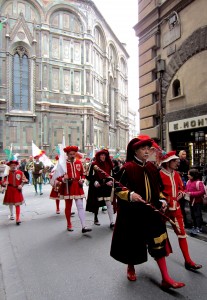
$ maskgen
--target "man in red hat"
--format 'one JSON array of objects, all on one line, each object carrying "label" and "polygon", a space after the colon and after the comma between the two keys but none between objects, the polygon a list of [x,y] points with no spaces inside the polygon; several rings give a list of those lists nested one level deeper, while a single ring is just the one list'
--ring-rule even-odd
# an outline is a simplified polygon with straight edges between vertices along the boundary
[{"label": "man in red hat", "polygon": [[175,155],[177,151],[171,151],[164,155],[161,162],[161,167],[160,174],[162,182],[162,191],[167,201],[168,205],[168,209],[166,213],[174,222],[177,225],[172,225],[174,231],[178,237],[179,245],[185,260],[185,268],[189,270],[196,270],[202,268],[202,265],[195,263],[191,258],[189,253],[186,233],[184,227],[184,222],[179,200],[183,198],[184,194],[184,185],[179,173],[176,171],[178,167],[179,161],[179,157]]},{"label": "man in red hat", "polygon": [[3,185],[6,186],[6,190],[3,202],[4,205],[9,205],[10,211],[10,220],[14,220],[13,210],[13,206],[15,206],[16,210],[16,225],[20,225],[21,222],[20,217],[20,207],[24,202],[23,194],[22,193],[22,189],[23,185],[27,182],[27,180],[24,174],[21,170],[17,170],[18,162],[16,161],[11,161],[6,164],[10,166],[10,169],[9,174],[4,180]]},{"label": "man in red hat", "polygon": [[[172,252],[163,218],[157,210],[165,211],[166,207],[166,200],[160,200],[162,196],[159,189],[160,181],[159,172],[156,166],[151,162],[147,161],[153,141],[147,136],[140,136],[131,140],[128,145],[126,162],[121,169],[117,177],[120,183],[116,188],[116,193],[118,197],[117,202],[117,215],[111,247],[111,256],[117,260],[128,265],[127,272],[127,278],[131,281],[137,280],[134,265],[143,263],[147,261],[147,248],[149,253],[156,261],[162,276],[161,288],[166,289],[173,288],[175,289],[183,287],[185,284],[181,282],[177,282],[172,279],[168,273],[165,257]],[[157,207],[155,211],[153,207]]]},{"label": "man in red hat", "polygon": [[110,223],[110,228],[112,229],[114,228],[113,213],[113,207],[111,203],[111,196],[113,183],[113,179],[111,178],[106,179],[104,174],[99,171],[95,171],[95,166],[97,166],[109,175],[112,176],[113,164],[110,158],[109,153],[107,149],[102,149],[96,153],[95,158],[90,167],[87,178],[89,181],[89,187],[87,201],[86,210],[94,213],[94,224],[99,226],[100,224],[98,218],[98,213],[99,207],[107,206],[107,212],[109,217]]},{"label": "man in red hat", "polygon": [[76,206],[78,211],[78,215],[80,219],[82,227],[82,233],[90,232],[92,229],[85,227],[85,213],[83,205],[83,200],[85,197],[83,186],[84,181],[85,177],[83,166],[81,161],[75,157],[78,150],[78,146],[68,146],[63,149],[67,156],[67,173],[63,176],[61,180],[63,184],[62,183],[61,193],[60,197],[65,199],[65,214],[67,221],[67,231],[73,231],[71,220],[71,211],[73,199],[75,200]]}]

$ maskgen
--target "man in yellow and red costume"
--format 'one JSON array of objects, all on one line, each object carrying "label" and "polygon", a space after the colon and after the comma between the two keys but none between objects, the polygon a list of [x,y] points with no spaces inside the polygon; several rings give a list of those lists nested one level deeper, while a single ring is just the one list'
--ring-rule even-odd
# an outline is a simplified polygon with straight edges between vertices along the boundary
[{"label": "man in yellow and red costume", "polygon": [[75,157],[78,151],[78,146],[68,146],[63,149],[67,156],[67,160],[66,164],[67,170],[66,174],[61,178],[62,184],[60,199],[61,198],[65,199],[65,214],[67,221],[67,231],[73,231],[71,220],[71,213],[73,198],[75,201],[78,212],[78,214],[82,227],[82,233],[85,233],[91,231],[91,229],[85,226],[85,211],[83,205],[83,200],[85,196],[83,188],[83,184],[85,179],[85,175],[83,166],[81,161]]}]

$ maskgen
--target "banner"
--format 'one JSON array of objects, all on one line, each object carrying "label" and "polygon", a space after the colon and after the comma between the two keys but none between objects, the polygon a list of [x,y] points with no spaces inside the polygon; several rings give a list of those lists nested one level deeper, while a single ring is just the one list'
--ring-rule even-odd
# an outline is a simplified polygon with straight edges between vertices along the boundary
[{"label": "banner", "polygon": [[65,148],[65,137],[63,134],[63,138],[61,146],[60,144],[59,147],[60,153],[58,162],[52,177],[50,181],[51,185],[54,185],[55,180],[59,177],[63,176],[66,172],[67,174],[67,163],[66,165],[67,158],[66,154],[63,149]]},{"label": "banner", "polygon": [[35,145],[33,141],[32,142],[32,156],[34,157],[38,155],[39,156],[40,156],[39,160],[42,161],[42,162],[46,168],[47,166],[49,167],[53,166],[53,164],[51,160],[46,156],[45,151],[42,150]]}]

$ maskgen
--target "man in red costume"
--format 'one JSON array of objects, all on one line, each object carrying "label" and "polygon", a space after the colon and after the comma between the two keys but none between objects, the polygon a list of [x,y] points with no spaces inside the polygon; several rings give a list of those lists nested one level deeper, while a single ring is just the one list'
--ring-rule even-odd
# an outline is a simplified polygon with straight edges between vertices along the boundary
[{"label": "man in red costume", "polygon": [[153,209],[154,206],[158,210],[165,211],[166,207],[165,199],[160,200],[162,196],[159,189],[160,183],[159,171],[155,165],[151,162],[147,161],[153,141],[147,136],[140,136],[131,140],[128,145],[126,162],[118,173],[117,178],[120,182],[116,188],[116,193],[118,197],[117,208],[117,215],[111,247],[111,256],[115,259],[123,263],[128,265],[127,274],[127,278],[132,281],[137,280],[134,265],[143,263],[147,261],[147,249],[150,254],[155,260],[160,270],[162,277],[161,287],[164,289],[174,288],[175,289],[185,286],[183,282],[177,282],[172,279],[168,273],[165,257],[172,252],[167,233],[165,224],[159,212]]},{"label": "man in red costume", "polygon": [[6,186],[6,190],[3,202],[4,205],[9,205],[10,211],[10,219],[14,221],[13,210],[13,206],[15,206],[16,210],[16,225],[20,225],[21,224],[20,215],[20,207],[24,202],[24,200],[22,192],[22,188],[24,184],[28,181],[25,176],[23,172],[17,169],[18,162],[16,161],[11,161],[6,164],[11,167],[10,168],[9,174],[4,180],[3,185]]},{"label": "man in red costume", "polygon": [[183,217],[180,206],[179,200],[183,198],[184,194],[184,185],[179,173],[177,171],[179,161],[179,157],[175,155],[177,151],[171,151],[162,157],[160,174],[162,182],[162,191],[167,201],[168,205],[168,209],[166,213],[174,222],[177,225],[172,225],[174,231],[178,237],[179,245],[185,260],[185,268],[189,270],[196,270],[202,268],[202,265],[195,263],[191,258],[189,253],[187,240],[186,237],[186,233],[184,228],[184,224]]},{"label": "man in red costume", "polygon": [[112,229],[114,228],[113,213],[113,207],[110,200],[111,200],[112,189],[113,183],[113,179],[111,178],[106,179],[104,175],[100,172],[95,170],[94,166],[97,166],[107,174],[112,176],[113,164],[110,158],[109,153],[107,149],[102,149],[96,153],[95,158],[90,167],[87,178],[89,181],[89,187],[87,201],[86,210],[94,213],[94,224],[100,226],[98,218],[98,213],[99,207],[107,206],[107,212],[109,217],[110,223],[110,228]]},{"label": "man in red costume", "polygon": [[93,229],[85,227],[85,213],[83,205],[83,200],[85,197],[83,186],[84,181],[85,177],[84,171],[82,163],[79,159],[76,159],[76,154],[78,150],[78,146],[68,146],[62,150],[68,155],[67,162],[67,173],[63,176],[61,180],[63,184],[62,185],[60,198],[65,199],[65,214],[67,221],[67,231],[73,231],[71,220],[71,211],[73,199],[75,200],[76,206],[78,211],[78,215],[80,219],[82,227],[82,233],[90,232]]}]

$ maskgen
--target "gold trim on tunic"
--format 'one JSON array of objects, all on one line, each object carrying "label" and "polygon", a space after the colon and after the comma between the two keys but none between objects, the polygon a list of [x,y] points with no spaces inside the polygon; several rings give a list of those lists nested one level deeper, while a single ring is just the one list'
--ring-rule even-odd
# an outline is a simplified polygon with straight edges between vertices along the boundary
[{"label": "gold trim on tunic", "polygon": [[154,239],[155,244],[160,244],[165,240],[167,239],[167,233],[166,232],[164,233],[160,236],[155,238]]}]

